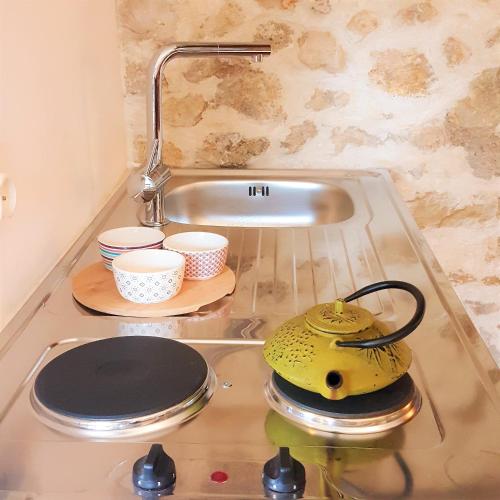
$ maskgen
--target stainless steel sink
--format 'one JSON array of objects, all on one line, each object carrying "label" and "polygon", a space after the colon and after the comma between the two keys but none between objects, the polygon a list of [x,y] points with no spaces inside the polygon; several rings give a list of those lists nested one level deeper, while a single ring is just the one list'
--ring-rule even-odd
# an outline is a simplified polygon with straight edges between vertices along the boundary
[{"label": "stainless steel sink", "polygon": [[[183,336],[191,338],[198,336],[200,329],[208,328],[213,336],[226,338],[266,338],[283,319],[298,314],[319,301],[330,300],[349,293],[363,285],[384,278],[370,252],[358,258],[359,250],[370,243],[361,229],[371,222],[372,212],[365,196],[366,190],[375,191],[371,183],[378,179],[377,175],[332,171],[293,171],[175,169],[165,188],[164,213],[172,221],[161,229],[168,235],[184,231],[212,231],[223,235],[229,239],[228,264],[237,275],[237,286],[232,296],[186,316],[145,321],[155,330],[183,331]],[[125,195],[114,207],[111,215],[96,229],[85,250],[72,270],[72,274],[100,258],[95,235],[108,228],[137,224],[136,204]],[[83,308],[72,299],[69,279],[47,301],[46,308],[57,315],[95,316],[95,312]],[[108,317],[125,331],[133,331],[133,325],[145,322],[132,318]],[[376,312],[381,309],[378,297],[362,298],[362,303]],[[356,256],[351,264],[351,255]]]},{"label": "stainless steel sink", "polygon": [[307,227],[341,222],[351,218],[354,213],[354,205],[350,195],[343,189],[334,184],[297,180],[277,180],[261,178],[248,178],[244,179],[223,179],[199,181],[173,188],[165,196],[166,217],[172,222],[208,226],[243,227]]}]

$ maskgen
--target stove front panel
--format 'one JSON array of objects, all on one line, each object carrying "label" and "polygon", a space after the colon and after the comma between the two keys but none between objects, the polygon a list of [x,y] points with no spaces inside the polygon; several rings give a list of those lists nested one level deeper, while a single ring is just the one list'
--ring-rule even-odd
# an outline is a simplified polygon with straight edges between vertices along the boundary
[{"label": "stove front panel", "polygon": [[[18,393],[6,408],[0,426],[2,489],[50,494],[94,496],[125,498],[134,494],[131,478],[132,464],[147,452],[151,443],[161,443],[176,463],[178,478],[174,495],[187,498],[202,498],[212,494],[217,497],[258,498],[263,495],[261,476],[264,463],[277,453],[279,446],[289,447],[293,456],[305,464],[307,477],[306,498],[328,498],[335,489],[353,494],[367,487],[370,494],[397,495],[407,487],[407,460],[417,463],[442,444],[442,437],[416,361],[411,373],[421,390],[424,402],[420,413],[406,425],[391,432],[365,437],[325,437],[294,425],[270,409],[262,389],[271,372],[263,360],[261,343],[234,344],[187,342],[203,355],[216,373],[217,383],[215,392],[205,408],[192,420],[164,432],[127,440],[117,439],[95,441],[54,431],[41,422],[31,405],[30,395],[36,375],[46,363],[62,352],[97,338],[84,338],[87,322],[72,322],[72,332],[76,335],[81,328],[82,337],[68,338],[46,348],[32,366]],[[211,473],[220,470],[227,472],[229,479],[223,485],[210,480]],[[393,475],[394,481],[366,483],[367,475],[377,478],[381,473]],[[111,331],[101,331],[102,339],[111,336]],[[159,381],[160,389],[169,382]],[[12,462],[11,454],[17,458]]]}]

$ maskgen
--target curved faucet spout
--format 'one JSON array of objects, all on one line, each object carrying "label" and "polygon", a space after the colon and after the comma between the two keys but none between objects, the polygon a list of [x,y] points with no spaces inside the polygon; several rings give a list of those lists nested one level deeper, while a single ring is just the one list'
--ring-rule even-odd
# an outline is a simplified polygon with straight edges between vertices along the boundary
[{"label": "curved faucet spout", "polygon": [[[161,107],[162,73],[167,62],[177,57],[249,57],[258,62],[271,53],[271,46],[267,44],[239,43],[203,43],[179,42],[167,46],[161,49],[152,60],[149,71],[149,86],[147,90],[147,159],[142,176],[143,188],[133,196],[146,202],[145,213],[141,220],[144,225],[153,226],[161,226],[168,223],[163,210],[163,186],[170,176],[169,168],[161,162],[163,141],[161,117]],[[155,178],[160,180],[158,184],[154,183]]]},{"label": "curved faucet spout", "polygon": [[270,44],[248,44],[226,43],[188,43],[180,42],[163,47],[152,60],[149,71],[148,108],[148,152],[151,156],[154,141],[158,140],[158,146],[152,162],[153,168],[161,162],[162,140],[161,105],[162,73],[167,62],[178,57],[229,57],[233,56],[244,57],[250,57],[254,60],[261,61],[264,56],[270,55],[271,49]]}]

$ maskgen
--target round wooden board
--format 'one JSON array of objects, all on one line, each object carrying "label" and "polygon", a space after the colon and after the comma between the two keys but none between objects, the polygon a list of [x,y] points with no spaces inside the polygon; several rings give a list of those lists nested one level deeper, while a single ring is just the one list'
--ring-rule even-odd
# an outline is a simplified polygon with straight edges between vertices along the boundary
[{"label": "round wooden board", "polygon": [[221,274],[212,279],[201,281],[185,280],[178,295],[167,301],[155,304],[138,304],[124,299],[117,290],[112,272],[104,268],[102,261],[86,267],[75,276],[72,281],[73,296],[81,304],[91,309],[108,314],[123,316],[140,317],[158,317],[178,315],[196,311],[201,307],[217,300],[233,292],[235,285],[235,276],[232,270],[226,266]]}]

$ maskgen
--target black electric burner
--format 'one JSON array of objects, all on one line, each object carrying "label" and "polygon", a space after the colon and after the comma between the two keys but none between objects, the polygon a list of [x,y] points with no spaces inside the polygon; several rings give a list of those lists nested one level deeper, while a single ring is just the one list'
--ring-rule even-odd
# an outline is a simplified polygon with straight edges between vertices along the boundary
[{"label": "black electric burner", "polygon": [[421,405],[421,395],[410,375],[406,374],[390,385],[377,391],[361,395],[350,396],[340,400],[329,400],[318,394],[293,385],[274,371],[266,387],[266,396],[272,408],[285,417],[310,428],[322,431],[350,434],[367,434],[385,431],[407,422],[417,414]]},{"label": "black electric burner", "polygon": [[164,411],[188,400],[203,388],[209,377],[209,369],[203,357],[191,347],[173,340],[156,337],[131,336],[112,338],[88,343],[65,352],[48,363],[37,376],[34,386],[34,394],[41,406],[59,415],[81,419],[106,421],[142,417]]}]

